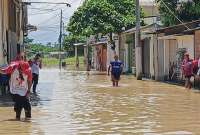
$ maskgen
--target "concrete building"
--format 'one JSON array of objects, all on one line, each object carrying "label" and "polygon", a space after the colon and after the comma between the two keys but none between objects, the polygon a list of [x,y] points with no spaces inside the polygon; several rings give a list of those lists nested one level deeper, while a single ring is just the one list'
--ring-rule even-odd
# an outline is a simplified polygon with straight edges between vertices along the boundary
[{"label": "concrete building", "polygon": [[[157,59],[155,67],[157,72],[156,73],[156,79],[159,80],[168,80],[172,79],[173,76],[175,78],[174,79],[178,80],[182,79],[181,70],[181,63],[183,59],[183,56],[185,52],[189,53],[191,59],[195,59],[199,58],[200,54],[200,19],[195,21],[178,25],[164,28],[157,30],[156,34],[158,35],[158,44],[156,47],[157,52],[156,50]],[[175,69],[175,75],[171,76],[171,70],[173,65]]]},{"label": "concrete building", "polygon": [[114,60],[114,55],[119,55],[119,36],[116,34],[112,34],[113,43],[112,43],[108,40],[111,38],[107,35],[102,37],[102,36],[100,33],[98,39],[95,39],[95,37],[91,37],[90,42],[91,47],[92,45],[92,62],[94,69],[96,69],[98,71],[107,71],[108,68],[110,64],[111,63],[109,62]]},{"label": "concrete building", "polygon": [[13,60],[14,60],[18,52],[19,53],[23,48],[23,41],[24,35],[27,35],[26,27],[27,21],[27,5],[22,4],[22,0],[1,0],[0,3],[0,48],[0,64],[4,64],[8,63]]},{"label": "concrete building", "polygon": [[[146,25],[141,28],[141,35],[142,53],[143,51],[142,57],[143,65],[143,73],[144,77],[150,78],[154,78],[155,74],[154,73],[153,56],[154,58],[153,50],[154,52],[153,47],[155,43],[156,45],[157,40],[155,35],[153,34],[147,34],[150,33],[155,32],[161,24],[160,25],[159,16],[159,12],[155,2],[151,1],[146,1],[144,0],[139,2],[142,8],[145,15],[144,22]],[[136,68],[135,62],[136,64],[135,57],[135,28],[133,28],[128,30],[127,30],[122,33],[121,34],[120,48],[120,58],[124,63],[125,69],[124,67],[124,72],[131,72],[135,74]]]},{"label": "concrete building", "polygon": [[[155,49],[154,47],[157,43],[157,38],[156,34],[154,34],[159,27],[161,26],[156,23],[154,23],[149,25],[141,27],[141,42],[140,40],[142,47],[142,65],[143,77],[150,78],[155,78],[154,59],[156,57],[154,51],[155,53]],[[122,33],[124,41],[124,47],[123,51],[124,59],[124,67],[125,72],[132,72],[134,73],[136,71],[135,66],[136,68],[135,62],[136,64],[135,57],[135,33],[136,29],[134,28],[132,29],[130,29]],[[122,51],[121,52],[122,54]]]}]

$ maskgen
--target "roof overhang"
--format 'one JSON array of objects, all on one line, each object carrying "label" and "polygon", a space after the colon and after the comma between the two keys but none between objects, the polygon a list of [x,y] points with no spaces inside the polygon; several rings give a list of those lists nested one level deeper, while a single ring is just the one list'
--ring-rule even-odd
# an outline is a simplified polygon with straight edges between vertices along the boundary
[{"label": "roof overhang", "polygon": [[165,33],[165,35],[171,35],[183,33],[184,34],[193,34],[194,31],[198,29],[200,29],[200,20],[198,20],[190,22],[177,25],[163,28],[157,30],[156,33],[158,34]]},{"label": "roof overhang", "polygon": [[[140,28],[140,31],[146,33],[154,33],[157,31],[155,30],[161,27],[160,25],[156,23],[152,23],[152,24],[144,26]],[[132,34],[136,32],[136,28],[132,28],[132,29],[127,30],[121,33],[124,34]],[[151,30],[147,30],[151,28],[152,28]]]},{"label": "roof overhang", "polygon": [[96,46],[103,45],[107,45],[107,42],[97,42],[90,45],[92,46]]},{"label": "roof overhang", "polygon": [[74,46],[84,46],[86,44],[84,43],[78,43],[74,44]]}]

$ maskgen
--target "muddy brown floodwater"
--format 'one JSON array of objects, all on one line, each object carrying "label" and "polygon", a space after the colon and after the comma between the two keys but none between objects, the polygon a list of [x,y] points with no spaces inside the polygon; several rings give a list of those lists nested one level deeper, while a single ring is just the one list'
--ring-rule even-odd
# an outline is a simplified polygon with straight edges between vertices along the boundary
[{"label": "muddy brown floodwater", "polygon": [[149,81],[137,81],[133,76],[123,76],[119,88],[113,88],[111,85],[110,78],[105,75],[92,75],[88,76],[83,72],[60,72],[57,70],[43,70],[41,72],[38,96],[32,99],[33,111],[33,116],[32,120],[28,122],[24,121],[13,121],[14,116],[13,107],[9,105],[8,101],[1,100],[0,105],[0,134],[5,135],[193,135],[200,135],[200,94],[196,92],[188,91],[182,87]]}]

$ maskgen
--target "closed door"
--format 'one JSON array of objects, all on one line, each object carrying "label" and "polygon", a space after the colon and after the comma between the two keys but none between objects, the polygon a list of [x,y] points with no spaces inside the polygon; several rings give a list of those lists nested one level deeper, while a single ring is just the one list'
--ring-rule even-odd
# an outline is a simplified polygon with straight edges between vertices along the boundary
[{"label": "closed door", "polygon": [[107,71],[107,48],[105,47],[103,47],[102,54],[102,69],[103,71]]},{"label": "closed door", "polygon": [[143,76],[149,78],[150,76],[150,40],[148,37],[146,40],[145,38],[142,42],[142,62]]}]

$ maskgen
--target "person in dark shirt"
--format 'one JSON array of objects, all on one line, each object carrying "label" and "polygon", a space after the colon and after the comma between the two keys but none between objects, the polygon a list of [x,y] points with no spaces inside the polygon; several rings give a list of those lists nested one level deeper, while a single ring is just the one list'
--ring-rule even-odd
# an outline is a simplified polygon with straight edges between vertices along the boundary
[{"label": "person in dark shirt", "polygon": [[111,72],[111,80],[113,83],[113,87],[118,87],[118,83],[120,79],[121,74],[123,69],[123,64],[120,60],[119,62],[119,59],[117,55],[114,56],[114,61],[112,61],[111,60],[110,65],[108,69],[108,75],[110,75],[110,70]]}]

